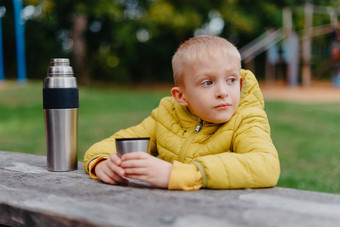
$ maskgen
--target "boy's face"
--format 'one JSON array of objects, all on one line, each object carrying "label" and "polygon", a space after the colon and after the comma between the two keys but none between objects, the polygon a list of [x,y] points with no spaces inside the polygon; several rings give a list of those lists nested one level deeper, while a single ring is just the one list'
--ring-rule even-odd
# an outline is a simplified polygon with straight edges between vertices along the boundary
[{"label": "boy's face", "polygon": [[240,74],[241,66],[240,61],[235,58],[225,56],[221,53],[218,53],[212,56],[208,55],[201,60],[203,61],[187,63],[184,64],[183,85],[172,89],[172,94],[181,105],[188,107],[191,113],[205,121],[213,123],[223,123],[228,121],[234,114],[240,102],[241,79]]}]

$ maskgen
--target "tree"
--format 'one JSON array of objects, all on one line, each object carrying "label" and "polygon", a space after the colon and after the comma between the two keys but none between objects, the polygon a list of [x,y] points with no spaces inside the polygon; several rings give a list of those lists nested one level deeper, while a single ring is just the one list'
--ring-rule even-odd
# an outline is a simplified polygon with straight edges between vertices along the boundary
[{"label": "tree", "polygon": [[[196,34],[212,33],[226,38],[233,42],[237,47],[241,47],[249,42],[269,28],[278,28],[282,26],[282,8],[286,6],[297,6],[301,1],[293,0],[260,0],[256,1],[246,0],[214,0],[210,1],[202,0],[95,0],[24,0],[24,6],[33,6],[34,11],[26,21],[27,64],[28,78],[38,78],[44,76],[49,63],[49,59],[55,57],[69,57],[74,68],[76,75],[81,83],[88,83],[92,80],[111,81],[122,83],[148,81],[172,81],[171,62],[171,57],[180,43]],[[294,27],[299,27],[303,19],[297,16]],[[9,1],[5,1],[6,7],[8,6],[10,11]],[[324,2],[320,1],[313,1],[317,4]],[[11,39],[8,32],[7,41]]]}]

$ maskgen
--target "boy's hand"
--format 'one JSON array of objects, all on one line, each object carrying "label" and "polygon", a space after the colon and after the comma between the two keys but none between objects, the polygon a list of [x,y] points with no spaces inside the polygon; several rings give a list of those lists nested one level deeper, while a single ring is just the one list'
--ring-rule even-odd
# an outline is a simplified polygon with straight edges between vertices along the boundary
[{"label": "boy's hand", "polygon": [[95,173],[99,180],[100,180],[108,184],[112,184],[127,183],[129,181],[123,178],[124,174],[124,169],[120,167],[121,163],[121,159],[115,154],[111,154],[109,159],[108,157],[108,159],[97,164],[95,168]]},{"label": "boy's hand", "polygon": [[172,164],[163,160],[157,158],[147,153],[143,152],[131,152],[133,153],[128,153],[122,156],[122,161],[121,166],[125,172],[125,176],[132,179],[143,181],[162,188],[167,188],[169,183],[170,175],[172,167]]}]

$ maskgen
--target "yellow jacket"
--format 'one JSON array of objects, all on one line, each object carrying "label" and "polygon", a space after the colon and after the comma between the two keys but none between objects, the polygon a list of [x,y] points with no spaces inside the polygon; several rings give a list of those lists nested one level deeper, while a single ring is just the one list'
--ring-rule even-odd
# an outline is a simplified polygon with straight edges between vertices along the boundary
[{"label": "yellow jacket", "polygon": [[241,75],[243,79],[242,97],[238,108],[233,117],[227,122],[223,124],[214,124],[206,122],[199,126],[201,120],[190,113],[187,108],[180,105],[170,96],[162,99],[158,108],[152,111],[151,115],[138,125],[124,130],[120,130],[109,138],[95,144],[86,152],[84,159],[84,168],[94,178],[91,168],[100,160],[107,157],[115,151],[115,138],[123,137],[151,137],[150,153],[173,164],[169,185],[169,189],[179,189],[190,190],[202,187],[221,189],[269,187],[275,186],[279,178],[280,172],[280,166],[277,152],[270,137],[270,128],[264,108],[264,100],[255,76],[249,70],[241,70]]}]

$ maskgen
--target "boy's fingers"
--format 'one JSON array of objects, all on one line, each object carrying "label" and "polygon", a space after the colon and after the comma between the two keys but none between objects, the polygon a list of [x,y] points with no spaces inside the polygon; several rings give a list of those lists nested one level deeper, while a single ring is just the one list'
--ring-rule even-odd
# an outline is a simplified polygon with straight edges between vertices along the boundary
[{"label": "boy's fingers", "polygon": [[145,168],[125,168],[125,176],[129,177],[127,176],[131,175],[145,175],[147,173]]},{"label": "boy's fingers", "polygon": [[125,176],[131,179],[138,180],[145,182],[148,182],[149,178],[144,175],[140,175],[133,174]]},{"label": "boy's fingers", "polygon": [[110,159],[114,164],[119,165],[120,165],[121,161],[121,159],[115,154],[111,154],[110,157]]},{"label": "boy's fingers", "polygon": [[137,159],[144,159],[148,157],[148,154],[144,152],[140,152],[140,151],[138,152],[133,152],[125,154],[122,156],[122,160]]},{"label": "boy's fingers", "polygon": [[133,159],[131,160],[123,160],[122,165],[121,163],[121,167],[125,170],[127,168],[139,168],[144,167],[144,169],[147,165],[145,161],[138,159]]},{"label": "boy's fingers", "polygon": [[114,176],[112,175],[116,175],[115,174],[120,176],[124,176],[124,169],[120,167],[115,165],[111,165],[110,167],[109,165],[109,169],[108,172],[111,172],[107,174]]},{"label": "boy's fingers", "polygon": [[113,180],[117,183],[126,183],[129,181],[123,178],[118,175],[114,175]]},{"label": "boy's fingers", "polygon": [[104,182],[108,184],[116,184],[116,183],[112,178],[105,174],[100,175],[102,176],[98,176],[99,179]]},{"label": "boy's fingers", "polygon": [[102,172],[104,173],[100,175],[102,176],[98,176],[100,180],[104,182],[110,184],[125,183],[129,182],[125,179],[121,177],[124,175],[124,174],[121,176],[109,170],[109,171]]}]

